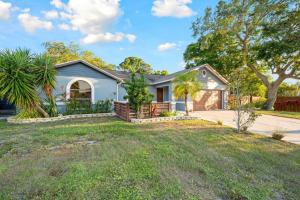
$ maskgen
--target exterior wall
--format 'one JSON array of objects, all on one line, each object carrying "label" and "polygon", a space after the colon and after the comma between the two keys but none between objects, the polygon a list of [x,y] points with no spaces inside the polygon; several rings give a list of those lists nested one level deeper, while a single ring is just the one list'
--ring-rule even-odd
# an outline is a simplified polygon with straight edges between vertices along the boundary
[{"label": "exterior wall", "polygon": [[[76,80],[81,80],[86,81],[92,85],[92,98],[92,102],[95,103],[99,100],[112,99],[116,100],[117,96],[117,81],[81,63],[78,63],[73,65],[67,66],[61,68],[57,68],[56,82],[56,87],[54,91],[54,95],[58,97],[65,93],[67,95],[67,85]],[[61,98],[57,98],[58,107],[61,112],[64,109],[63,102],[60,101]]]},{"label": "exterior wall", "polygon": [[[57,83],[56,87],[54,91],[54,95],[58,97],[67,92],[67,86],[72,82],[77,80],[81,80],[86,81],[91,84],[92,90],[92,98],[93,104],[99,100],[111,99],[121,101],[125,101],[124,97],[126,93],[125,89],[122,84],[118,84],[116,80],[81,63],[77,63],[72,65],[59,68],[57,68],[57,74],[56,79]],[[203,89],[216,90],[222,90],[222,108],[227,108],[228,100],[228,95],[227,86],[221,81],[216,76],[206,69],[199,69],[199,79],[202,84]],[[172,110],[184,110],[184,103],[183,99],[176,100],[173,94],[173,85],[171,81],[163,83],[149,86],[149,90],[154,96],[153,101],[157,101],[156,92],[156,88],[164,88],[164,101],[168,101],[172,103]],[[65,109],[62,101],[59,101],[60,98],[56,98],[58,99],[58,108],[61,112]],[[193,108],[193,101],[189,96],[188,103],[188,107],[191,111]],[[202,70],[207,71],[205,76],[202,74]]]},{"label": "exterior wall", "polygon": [[[228,86],[221,81],[220,81],[218,77],[217,77],[209,71],[207,69],[201,69],[200,68],[198,77],[202,84],[204,90],[205,89],[223,90],[226,90]],[[202,71],[204,70],[206,73],[205,77],[204,75],[203,77]]]},{"label": "exterior wall", "polygon": [[118,101],[126,101],[124,98],[125,95],[127,95],[127,93],[125,89],[122,84],[118,84],[118,99],[117,97]]},{"label": "exterior wall", "polygon": [[[223,109],[227,109],[228,101],[228,96],[227,85],[220,81],[219,78],[206,69],[201,69],[200,68],[198,78],[200,81],[202,85],[202,88],[206,90],[221,90],[222,92],[222,107]],[[185,110],[184,99],[176,99],[173,94],[172,91],[172,82],[169,82],[164,84],[169,84],[171,90],[169,91],[170,93],[170,100],[176,102],[176,110],[180,111],[184,111]],[[191,112],[193,109],[193,101],[190,96],[189,98],[188,96],[188,108]],[[203,70],[205,70],[206,74],[205,77],[202,73]]]},{"label": "exterior wall", "polygon": [[171,82],[167,82],[165,83],[159,84],[152,86],[149,87],[149,91],[153,94],[154,94],[154,101],[157,101],[157,97],[156,94],[157,96],[156,92],[157,93],[156,89],[159,88],[164,88],[164,101],[172,101],[172,94],[173,96],[172,91],[172,84]]}]

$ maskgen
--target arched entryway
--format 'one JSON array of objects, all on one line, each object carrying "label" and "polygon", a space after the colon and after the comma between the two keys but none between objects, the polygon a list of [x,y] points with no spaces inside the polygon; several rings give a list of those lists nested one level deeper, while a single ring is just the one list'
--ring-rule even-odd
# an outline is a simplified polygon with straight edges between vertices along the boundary
[{"label": "arched entryway", "polygon": [[68,84],[67,89],[67,99],[70,99],[78,101],[94,103],[94,89],[93,85],[90,81],[79,79],[75,79],[77,80],[73,80]]}]

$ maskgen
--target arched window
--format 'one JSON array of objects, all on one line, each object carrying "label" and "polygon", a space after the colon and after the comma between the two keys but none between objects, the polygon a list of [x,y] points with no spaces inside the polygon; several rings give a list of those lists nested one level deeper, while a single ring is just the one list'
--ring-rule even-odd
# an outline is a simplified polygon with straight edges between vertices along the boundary
[{"label": "arched window", "polygon": [[87,82],[82,80],[78,80],[74,82],[73,82],[70,87],[70,99],[77,100],[77,101],[92,102],[92,89],[91,85]]}]

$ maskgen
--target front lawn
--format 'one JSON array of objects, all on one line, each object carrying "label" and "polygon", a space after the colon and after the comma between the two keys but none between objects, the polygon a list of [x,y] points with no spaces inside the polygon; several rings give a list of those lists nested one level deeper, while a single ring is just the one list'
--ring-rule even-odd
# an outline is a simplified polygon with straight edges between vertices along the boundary
[{"label": "front lawn", "polygon": [[292,118],[296,119],[300,119],[300,112],[295,112],[279,111],[272,111],[260,110],[258,111],[257,112],[257,113],[267,115],[271,115],[281,117]]},{"label": "front lawn", "polygon": [[202,121],[181,121],[139,125],[127,123],[114,118],[96,119],[82,119],[35,125],[10,125],[5,122],[0,122],[0,199],[206,199],[258,199],[299,199],[300,193],[300,146],[278,141],[258,135],[241,135],[234,133],[233,129]]}]

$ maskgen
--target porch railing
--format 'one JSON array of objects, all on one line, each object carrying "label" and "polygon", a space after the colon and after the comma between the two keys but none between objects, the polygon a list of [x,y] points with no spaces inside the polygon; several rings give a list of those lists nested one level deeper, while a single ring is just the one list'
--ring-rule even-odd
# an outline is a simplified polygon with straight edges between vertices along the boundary
[{"label": "porch railing", "polygon": [[[160,115],[161,113],[171,111],[171,104],[169,103],[161,103],[159,102],[155,103],[154,102],[150,104],[145,104],[142,106],[141,113],[141,118],[147,118],[156,117]],[[124,120],[129,121],[133,118],[136,118],[136,115],[134,111],[128,102],[123,102],[115,101],[114,104],[114,108],[116,113],[118,117]]]}]

